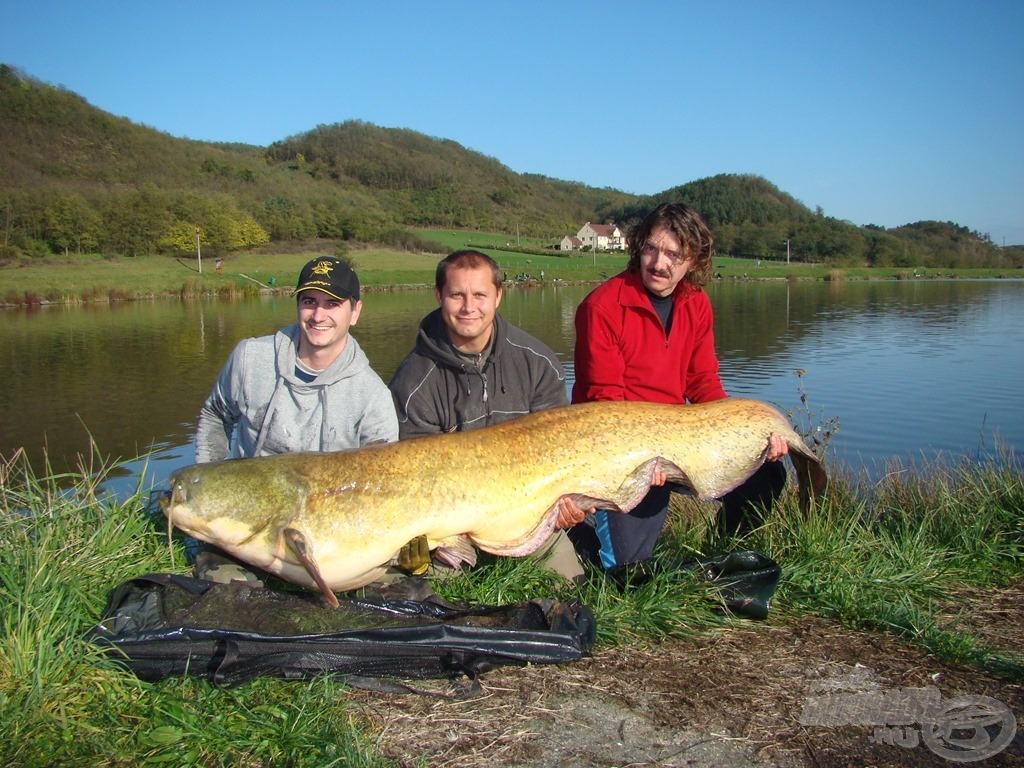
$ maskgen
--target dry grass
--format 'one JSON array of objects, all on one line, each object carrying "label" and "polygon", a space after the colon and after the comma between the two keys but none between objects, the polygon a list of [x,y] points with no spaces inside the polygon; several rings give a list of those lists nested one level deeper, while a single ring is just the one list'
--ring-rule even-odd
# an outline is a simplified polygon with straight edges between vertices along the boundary
[{"label": "dry grass", "polygon": [[[671,640],[640,646],[611,648],[568,667],[501,668],[483,676],[476,696],[443,698],[451,689],[437,687],[437,696],[389,696],[355,691],[354,700],[377,734],[377,747],[403,767],[444,765],[459,768],[524,765],[557,768],[592,766],[748,766],[949,765],[923,745],[913,748],[874,744],[870,726],[815,727],[798,722],[807,697],[827,692],[858,692],[937,686],[944,700],[963,695],[989,695],[1010,706],[1019,720],[1024,712],[1024,687],[971,668],[945,664],[893,636],[853,631],[823,619],[777,615],[765,622],[732,622],[728,627],[690,640]],[[961,622],[978,620],[993,643],[1012,655],[1024,646],[1024,585],[974,594]],[[1016,765],[1024,755],[1024,741],[1019,737],[985,765]]]}]

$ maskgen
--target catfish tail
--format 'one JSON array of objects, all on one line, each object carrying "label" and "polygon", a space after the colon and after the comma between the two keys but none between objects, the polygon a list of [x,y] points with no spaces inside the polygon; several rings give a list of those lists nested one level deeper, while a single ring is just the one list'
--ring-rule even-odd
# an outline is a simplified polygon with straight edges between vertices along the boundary
[{"label": "catfish tail", "polygon": [[806,518],[810,510],[813,502],[824,495],[828,482],[827,475],[820,461],[813,455],[791,450],[789,454],[795,468],[798,482],[799,502],[800,508]]}]

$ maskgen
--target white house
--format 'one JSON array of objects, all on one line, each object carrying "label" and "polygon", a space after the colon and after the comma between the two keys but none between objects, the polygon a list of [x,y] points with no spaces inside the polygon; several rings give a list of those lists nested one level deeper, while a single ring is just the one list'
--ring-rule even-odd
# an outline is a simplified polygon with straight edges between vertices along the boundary
[{"label": "white house", "polygon": [[[578,232],[574,238],[563,238],[561,250],[572,250],[589,246],[593,250],[626,250],[626,240],[625,235],[615,224],[594,224],[587,222]],[[567,239],[572,242],[573,247],[567,248],[566,243]],[[576,241],[580,245],[575,245]]]},{"label": "white house", "polygon": [[560,247],[560,251],[566,251],[579,250],[583,245],[582,241],[577,237],[573,236],[566,236],[561,240]]}]

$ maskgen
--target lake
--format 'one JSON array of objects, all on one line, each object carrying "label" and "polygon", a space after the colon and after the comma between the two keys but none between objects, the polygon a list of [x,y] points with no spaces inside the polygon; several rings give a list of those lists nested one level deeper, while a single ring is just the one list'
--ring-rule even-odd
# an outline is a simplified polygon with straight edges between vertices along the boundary
[{"label": "lake", "polygon": [[[729,394],[767,400],[790,412],[798,429],[839,426],[828,442],[832,465],[879,475],[891,459],[920,464],[941,457],[984,456],[1001,447],[1019,456],[1024,448],[1024,410],[1019,402],[1024,365],[1024,281],[928,281],[872,282],[724,282],[708,286],[716,315],[716,339],[724,384]],[[192,440],[197,413],[225,359],[239,339],[269,333],[294,320],[295,301],[285,296],[260,299],[132,302],[107,306],[64,306],[0,310],[0,350],[4,363],[0,403],[0,457],[23,447],[40,474],[47,456],[53,472],[68,470],[95,445],[101,454],[123,458],[108,485],[120,494],[134,487],[143,464],[127,460],[149,453],[144,484],[165,485],[169,472],[194,460]],[[411,347],[420,317],[436,305],[431,290],[366,293],[361,321],[353,332],[385,382]],[[574,309],[593,286],[551,285],[507,290],[500,311],[512,322],[547,342],[565,364],[571,386]]]}]

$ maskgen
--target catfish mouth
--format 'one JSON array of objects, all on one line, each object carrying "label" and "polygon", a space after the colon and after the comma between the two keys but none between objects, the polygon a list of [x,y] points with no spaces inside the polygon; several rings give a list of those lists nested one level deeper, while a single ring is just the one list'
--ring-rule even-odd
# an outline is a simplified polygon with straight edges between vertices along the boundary
[{"label": "catfish mouth", "polygon": [[189,505],[172,498],[166,502],[160,501],[168,520],[168,525],[176,528],[185,534],[214,545],[229,548],[245,547],[255,541],[273,526],[273,519],[267,518],[253,528],[233,521],[230,515],[221,515],[208,519],[194,513]]},{"label": "catfish mouth", "polygon": [[157,496],[157,501],[167,520],[167,544],[171,563],[173,568],[174,560],[173,532],[175,527],[179,528],[182,532],[195,538],[203,538],[190,528],[182,520],[182,504],[177,491],[166,491]]},{"label": "catfish mouth", "polygon": [[208,529],[207,522],[183,510],[181,505],[172,505],[169,503],[165,506],[162,504],[169,526],[173,526],[188,535],[205,540]]},{"label": "catfish mouth", "polygon": [[167,518],[169,530],[172,526],[191,536],[202,538],[208,527],[206,521],[191,513],[185,503],[185,495],[182,488],[178,483],[172,490],[163,492],[158,498],[159,506]]}]

